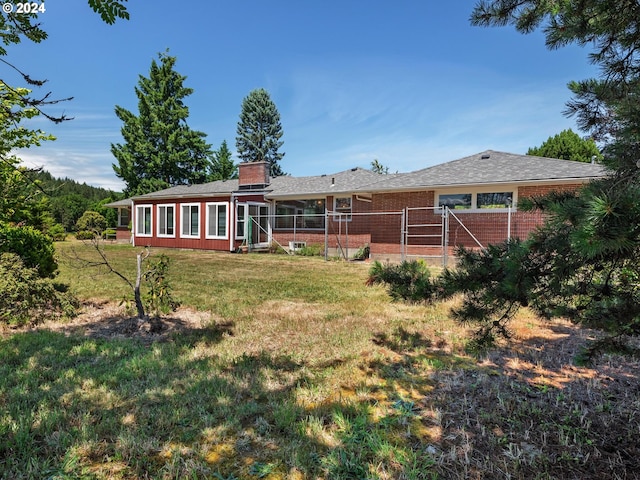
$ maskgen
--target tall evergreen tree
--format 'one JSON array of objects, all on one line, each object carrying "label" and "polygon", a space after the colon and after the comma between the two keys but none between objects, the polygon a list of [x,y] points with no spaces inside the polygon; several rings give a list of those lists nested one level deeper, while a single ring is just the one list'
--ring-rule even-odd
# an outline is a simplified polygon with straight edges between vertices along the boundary
[{"label": "tall evergreen tree", "polygon": [[232,153],[228,148],[226,140],[224,140],[218,150],[214,151],[209,167],[209,171],[207,177],[207,181],[226,180],[237,178],[238,175],[237,166],[233,161],[232,157]]},{"label": "tall evergreen tree", "polygon": [[244,98],[237,128],[236,145],[240,159],[244,162],[252,162],[265,161],[270,163],[270,175],[274,177],[285,175],[278,162],[282,159],[285,154],[279,151],[284,142],[280,140],[283,135],[279,112],[265,89],[260,88],[252,91]]},{"label": "tall evergreen tree", "polygon": [[152,60],[149,77],[140,76],[135,92],[138,98],[138,116],[121,106],[115,106],[116,115],[124,122],[121,131],[125,144],[112,144],[111,150],[118,163],[112,165],[116,175],[126,183],[125,194],[131,195],[146,193],[175,185],[201,183],[206,180],[206,170],[211,152],[210,146],[205,141],[206,134],[191,129],[186,122],[190,111],[184,102],[185,97],[193,93],[193,89],[185,87],[183,83],[186,78],[174,70],[176,58],[162,52],[159,56],[160,63]]}]

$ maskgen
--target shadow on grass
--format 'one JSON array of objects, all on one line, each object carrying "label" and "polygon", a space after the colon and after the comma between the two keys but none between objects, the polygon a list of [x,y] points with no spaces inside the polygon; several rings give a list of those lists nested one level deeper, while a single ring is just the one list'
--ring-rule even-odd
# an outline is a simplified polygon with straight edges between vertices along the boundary
[{"label": "shadow on grass", "polygon": [[[568,367],[567,331],[556,331],[521,344],[516,351],[499,351],[480,361],[435,349],[423,334],[402,329],[372,336],[372,350],[355,361],[355,368],[326,391],[328,370],[345,369],[348,362],[337,360],[314,370],[286,353],[226,356],[220,344],[234,327],[227,324],[185,331],[173,341],[150,344],[122,338],[69,336],[49,331],[22,333],[0,340],[0,478],[325,478],[329,479],[392,478],[634,478],[640,456],[637,441],[638,375],[624,378],[612,363],[602,372],[582,367]],[[553,375],[563,375],[566,381],[553,384]]]}]

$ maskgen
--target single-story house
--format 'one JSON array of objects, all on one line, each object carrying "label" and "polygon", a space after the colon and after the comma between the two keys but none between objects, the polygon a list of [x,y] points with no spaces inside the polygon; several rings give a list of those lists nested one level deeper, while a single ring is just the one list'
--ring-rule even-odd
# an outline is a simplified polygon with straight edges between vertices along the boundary
[{"label": "single-story house", "polygon": [[269,178],[267,162],[240,163],[238,179],[194,185],[181,185],[111,204],[120,211],[120,231],[131,219],[131,231],[118,237],[131,235],[134,245],[236,251],[245,246],[249,249],[267,248],[279,243],[286,251],[307,244],[322,244],[332,251],[347,255],[366,245],[373,256],[412,255],[435,255],[444,247],[484,245],[500,241],[512,236],[523,237],[543,220],[540,214],[518,211],[517,205],[520,198],[555,190],[573,189],[606,173],[601,165],[513,154],[490,150],[406,174],[381,175],[362,168],[355,168],[332,174],[307,177],[286,176]]}]

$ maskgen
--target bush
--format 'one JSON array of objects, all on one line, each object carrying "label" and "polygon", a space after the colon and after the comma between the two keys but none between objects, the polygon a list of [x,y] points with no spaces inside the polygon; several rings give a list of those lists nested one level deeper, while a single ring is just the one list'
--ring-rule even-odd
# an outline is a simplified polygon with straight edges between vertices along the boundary
[{"label": "bush", "polygon": [[320,256],[324,255],[323,245],[319,244],[314,244],[310,245],[306,245],[300,249],[296,250],[296,254],[303,256]]},{"label": "bush", "polygon": [[1,253],[0,258],[0,306],[0,322],[13,325],[35,324],[46,318],[57,317],[64,315],[72,316],[77,306],[76,300],[59,286],[53,283],[50,279],[42,278],[36,268],[27,267],[21,258],[13,253]]},{"label": "bush", "polygon": [[386,284],[390,295],[395,300],[399,299],[411,302],[422,302],[434,300],[438,289],[435,282],[431,280],[429,269],[422,260],[410,260],[396,265],[388,264],[383,264],[379,261],[375,261],[370,270],[367,285],[382,284]]},{"label": "bush", "polygon": [[78,221],[76,223],[76,229],[79,231],[89,231],[94,232],[100,234],[107,228],[107,222],[104,216],[103,216],[97,212],[91,211],[85,211]]},{"label": "bush", "polygon": [[64,241],[66,238],[67,234],[64,228],[61,224],[57,223],[53,225],[52,225],[47,232],[47,233],[53,240],[54,241]]},{"label": "bush", "polygon": [[352,258],[355,260],[365,260],[369,258],[370,254],[370,249],[369,245],[363,245],[365,246],[359,248]]},{"label": "bush", "polygon": [[82,231],[78,231],[75,236],[77,240],[93,240],[97,234],[92,231],[84,230],[83,230]]},{"label": "bush", "polygon": [[43,278],[55,276],[58,267],[54,257],[54,248],[52,239],[48,236],[37,230],[32,227],[24,226],[19,227],[13,226],[0,222],[0,253],[14,253],[21,259],[25,267],[37,269],[38,275]]}]

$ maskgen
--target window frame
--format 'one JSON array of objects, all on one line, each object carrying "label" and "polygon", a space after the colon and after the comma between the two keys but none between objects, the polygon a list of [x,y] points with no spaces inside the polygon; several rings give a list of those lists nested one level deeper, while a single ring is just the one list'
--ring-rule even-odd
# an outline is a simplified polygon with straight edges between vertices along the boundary
[{"label": "window frame", "polygon": [[[471,204],[469,208],[451,209],[454,213],[500,213],[517,210],[517,188],[508,188],[492,187],[494,188],[466,189],[450,189],[434,192],[434,204],[436,213],[442,213],[443,210],[440,204],[440,197],[446,195],[457,195],[466,194],[471,195]],[[508,194],[511,193],[512,206],[494,208],[478,207],[478,195],[489,194]]]},{"label": "window frame", "polygon": [[[153,204],[142,204],[135,206],[135,225],[134,229],[136,237],[153,237]],[[144,231],[140,232],[139,227],[141,226],[140,222],[140,218],[142,218],[143,225],[146,227],[146,221],[144,220],[146,216],[144,212],[141,216],[140,211],[144,211],[148,209],[149,219],[149,232]]]},{"label": "window frame", "polygon": [[[201,230],[201,203],[181,203],[180,206],[180,238],[191,239],[199,239]],[[192,228],[193,226],[191,222],[192,217],[192,213],[191,208],[197,208],[197,233],[195,234],[192,233]],[[188,207],[189,229],[189,233],[185,233],[184,229],[185,225],[185,211]]]},{"label": "window frame", "polygon": [[[229,202],[207,202],[205,205],[206,218],[205,225],[205,238],[210,239],[223,239],[225,240],[229,238]],[[225,230],[224,234],[220,235],[219,229],[220,225],[219,221],[220,207],[224,207],[225,217],[225,222],[224,226]],[[210,231],[211,225],[211,209],[215,207],[215,217],[214,226],[216,231],[216,235],[211,235]]]},{"label": "window frame", "polygon": [[[299,230],[324,231],[326,227],[325,223],[327,199],[326,197],[316,197],[314,198],[305,198],[285,200],[279,200],[275,202],[274,210],[276,214],[273,231]],[[295,226],[292,222],[291,226],[279,226],[280,220],[277,213],[278,208],[286,208],[296,212],[289,214],[280,214],[295,216]],[[305,210],[308,210],[308,203],[311,202],[322,208],[322,212],[313,214],[305,215]],[[313,227],[306,226],[306,219],[316,219],[321,218],[321,226]],[[293,205],[292,202],[300,202],[300,205]]]},{"label": "window frame", "polygon": [[[158,204],[156,209],[157,213],[157,238],[176,238],[176,204],[174,203],[172,204]],[[164,216],[165,222],[165,231],[166,229],[167,221],[166,208],[173,208],[172,219],[173,233],[161,233],[161,220]],[[165,213],[163,216],[161,213],[161,209],[165,209]]]},{"label": "window frame", "polygon": [[[117,225],[118,228],[128,228],[131,221],[131,212],[129,207],[120,207],[116,210],[118,210],[118,214]],[[127,212],[126,219],[126,223],[123,222],[123,212]]]},{"label": "window frame", "polygon": [[[333,216],[333,221],[345,222],[349,222],[352,220],[353,198],[353,194],[348,196],[341,197],[335,196],[333,198],[333,208],[334,212],[338,214]],[[349,201],[349,207],[337,207],[338,200],[346,200],[347,198]]]}]

